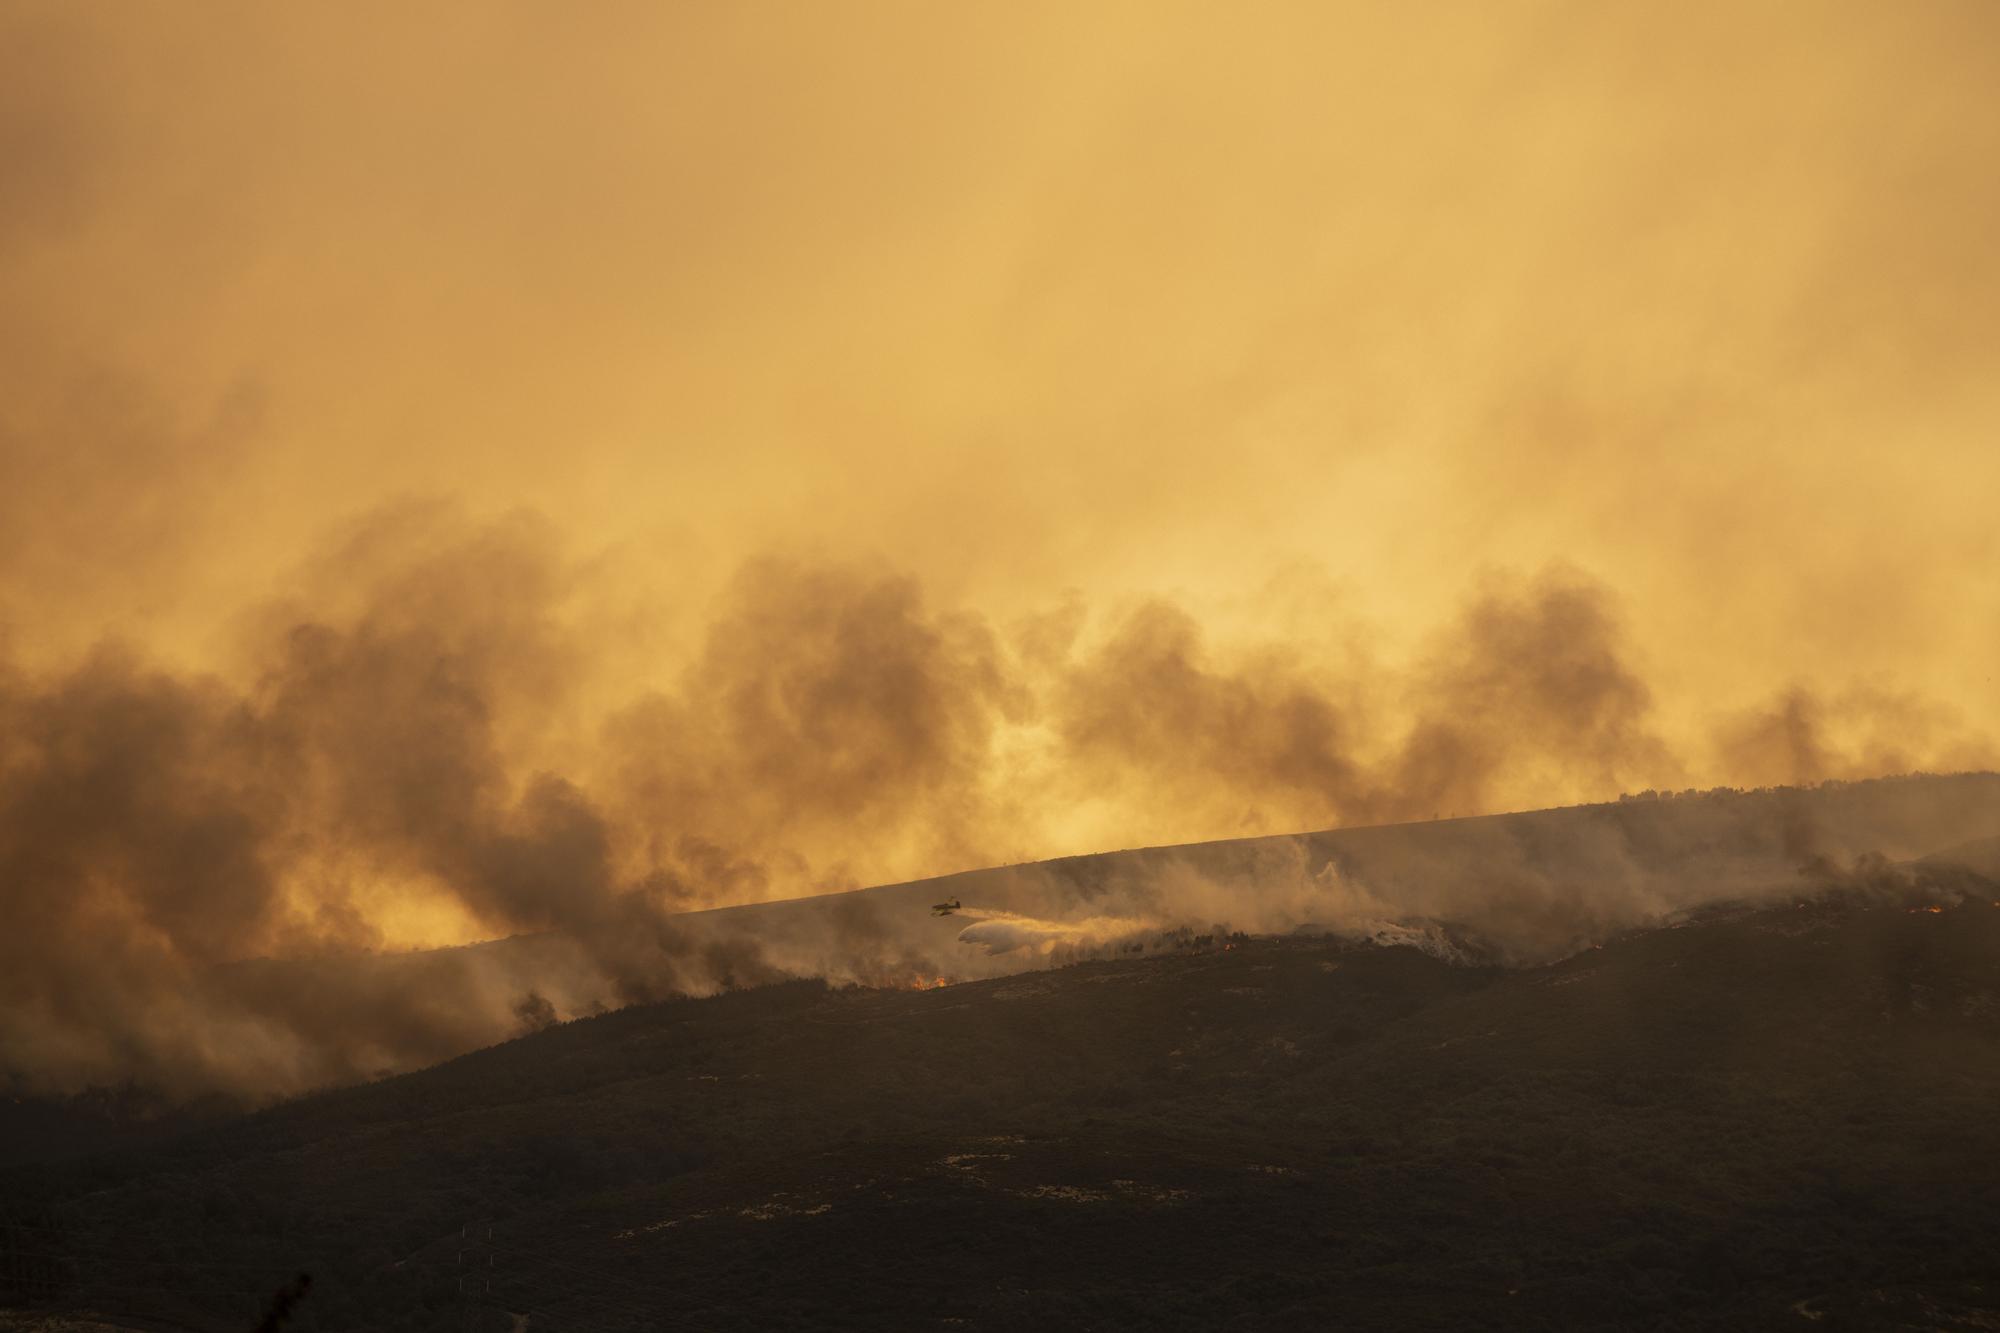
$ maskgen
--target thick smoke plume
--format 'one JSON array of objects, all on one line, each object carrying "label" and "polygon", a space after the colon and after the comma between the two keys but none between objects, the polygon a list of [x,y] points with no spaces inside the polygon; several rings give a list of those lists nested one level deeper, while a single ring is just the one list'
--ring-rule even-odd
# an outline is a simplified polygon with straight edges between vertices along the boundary
[{"label": "thick smoke plume", "polygon": [[[605,696],[571,633],[586,574],[532,515],[482,523],[420,505],[353,523],[285,596],[244,619],[243,666],[233,679],[171,671],[109,646],[64,673],[9,672],[0,688],[0,887],[9,928],[0,944],[0,1063],[35,1085],[129,1077],[170,1086],[290,1089],[406,1066],[604,1005],[802,973],[882,981],[949,965],[859,902],[810,940],[695,929],[681,912],[1068,852],[1066,836],[1130,842],[1404,820],[1647,787],[1688,770],[1651,727],[1648,689],[1626,658],[1610,594],[1572,571],[1480,585],[1415,663],[1396,671],[1318,659],[1291,643],[1215,644],[1177,607],[1156,601],[1080,624],[1065,645],[1002,632],[973,611],[933,608],[915,579],[891,572],[770,556],[744,566],[682,671],[632,700]],[[1493,852],[1490,902],[1433,901],[1424,876],[1406,868],[1393,892],[1281,845],[1217,873],[1172,862],[1129,875],[1080,914],[1068,891],[993,906],[964,936],[984,956],[1041,957],[1180,926],[1387,928],[1413,915],[1471,920],[1499,937],[1570,942],[1644,915],[1612,889],[1646,881],[1626,857],[1599,866],[1594,896],[1524,902]],[[1776,703],[1786,743],[1825,777],[1837,751],[1810,704],[1794,693]],[[457,949],[398,963],[378,952],[415,942],[544,935],[513,953]],[[1766,723],[1723,718],[1725,753],[1758,741]],[[1644,907],[1656,915],[1679,890],[1655,885]]]}]

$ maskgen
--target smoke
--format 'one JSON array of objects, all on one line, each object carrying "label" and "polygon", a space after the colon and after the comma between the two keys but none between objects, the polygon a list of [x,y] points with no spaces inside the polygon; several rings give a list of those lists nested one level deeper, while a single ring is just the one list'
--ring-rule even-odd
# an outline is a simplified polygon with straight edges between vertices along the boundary
[{"label": "smoke", "polygon": [[1431,946],[1441,937],[1400,919],[1398,909],[1346,877],[1303,837],[1275,837],[1110,858],[1079,882],[1070,872],[1089,862],[1031,866],[1005,872],[1007,883],[987,891],[1035,906],[1044,916],[968,904],[961,914],[972,922],[959,932],[956,942],[991,958],[1017,953],[1056,962],[1106,955],[1143,954],[1184,947],[1195,937],[1213,939],[1239,934],[1331,933],[1357,939]]},{"label": "smoke", "polygon": [[[1215,641],[1185,610],[1159,600],[1105,615],[1072,603],[1066,632],[1004,634],[972,609],[934,607],[917,579],[887,569],[772,555],[748,562],[714,605],[698,651],[635,699],[619,700],[578,644],[592,574],[545,521],[525,512],[481,521],[448,506],[402,504],[346,524],[280,595],[241,619],[234,676],[178,672],[108,644],[65,672],[6,671],[0,692],[0,892],[11,928],[0,945],[0,1065],[41,1085],[132,1077],[178,1088],[294,1089],[418,1063],[602,1006],[802,974],[867,981],[950,967],[858,904],[799,938],[693,929],[685,912],[1091,849],[1108,841],[1226,837],[1573,800],[1677,779],[1691,767],[1659,737],[1608,591],[1572,570],[1482,581],[1409,663],[1389,666],[1284,640]],[[1082,916],[1070,888],[992,906],[961,937],[980,956],[1048,959],[1182,927],[1377,933],[1418,915],[1470,921],[1524,955],[1666,909],[1678,889],[1653,884],[1635,907],[1611,886],[1648,882],[1622,850],[1596,867],[1590,894],[1553,890],[1498,849],[1484,849],[1487,902],[1436,901],[1414,871],[1391,893],[1281,844],[1219,869],[1168,862],[1096,887]],[[1825,772],[1836,750],[1819,715],[1797,694],[1783,701],[1783,742]],[[519,935],[548,937],[532,951],[449,950],[420,965],[355,965],[387,949]],[[1899,758],[1977,752],[1960,730],[1901,726]],[[1758,775],[1770,726],[1724,719],[1724,752]],[[1463,883],[1461,850],[1436,882]]]},{"label": "smoke", "polygon": [[[952,961],[857,903],[776,935],[703,932],[687,911],[1101,849],[1571,803],[1646,788],[1797,782],[1995,763],[1992,396],[1997,180],[1991,6],[1824,4],[1806,29],[1783,4],[1596,11],[1553,0],[1452,10],[1275,3],[1245,11],[867,6],[785,15],[612,2],[584,21],[505,1],[465,14],[368,4],[312,13],[227,3],[198,15],[27,0],[0,15],[0,1069],[51,1087],[124,1077],[271,1092],[407,1066],[595,1005],[795,973],[884,981]],[[1493,889],[1532,952],[1627,917],[1656,890],[1603,907],[1531,858]],[[1354,876],[1309,864],[1296,913],[1367,924]],[[1133,920],[1186,924],[1133,889]],[[518,934],[541,943],[402,956]],[[992,962],[1073,946],[1044,933]],[[1415,899],[1368,880],[1397,920]]]},{"label": "smoke", "polygon": [[1004,804],[992,766],[997,729],[1027,709],[1026,693],[991,630],[976,616],[930,610],[916,581],[904,575],[771,557],[752,560],[729,585],[695,660],[673,689],[653,691],[614,712],[605,728],[616,769],[613,796],[626,823],[653,826],[643,856],[699,883],[708,899],[738,900],[809,887],[840,887],[976,861],[1003,841],[995,832]]},{"label": "smoke", "polygon": [[997,957],[1025,950],[1044,957],[1052,955],[1059,949],[1086,953],[1115,947],[1157,930],[1157,925],[1138,918],[1093,916],[1071,921],[1045,921],[1008,912],[974,909],[966,914],[974,920],[958,934],[958,943],[981,950],[986,957]]},{"label": "smoke", "polygon": [[112,628],[207,668],[217,618],[261,597],[332,521],[409,493],[455,495],[479,513],[533,503],[568,540],[618,549],[604,616],[648,620],[637,643],[596,643],[633,676],[698,641],[705,605],[747,562],[774,548],[878,552],[941,599],[1013,626],[1075,589],[1100,610],[1165,596],[1214,633],[1234,592],[1300,562],[1329,571],[1395,654],[1437,622],[1477,569],[1574,562],[1620,590],[1669,731],[1690,702],[1748,708],[1804,671],[1821,692],[1876,677],[1994,724],[1987,669],[2000,619],[1992,583],[1990,397],[2000,186],[1969,165],[1995,157],[1990,6],[1956,0],[1902,9],[1834,0],[1806,33],[1782,3],[1598,14],[1558,0],[1454,8],[1448,23],[1396,8],[1273,2],[1246,13],[1018,6],[1005,17],[887,5],[768,23],[625,2],[566,27],[523,3],[493,5],[479,22],[386,5],[315,17],[226,3],[198,18],[30,0],[0,16],[0,594],[23,660],[58,666]]},{"label": "smoke", "polygon": [[1985,767],[1994,764],[1994,747],[1988,739],[1972,729],[1959,711],[1909,693],[1856,683],[1830,695],[1801,686],[1787,687],[1766,704],[1720,719],[1715,730],[1718,764],[1738,781],[1751,785],[1807,784],[1928,768],[1951,771]]},{"label": "smoke", "polygon": [[1148,850],[995,871],[953,882],[966,899],[957,943],[991,957],[1020,953],[1052,962],[1183,947],[1193,938],[1308,933],[1414,947],[1454,960],[1526,965],[1550,962],[1630,930],[1673,923],[1698,910],[1843,895],[1878,902],[1988,900],[1996,893],[1994,851],[2000,839],[2000,775],[1892,780],[1746,792],[1733,789],[1635,797],[1609,804],[1487,818],[1371,827]]}]

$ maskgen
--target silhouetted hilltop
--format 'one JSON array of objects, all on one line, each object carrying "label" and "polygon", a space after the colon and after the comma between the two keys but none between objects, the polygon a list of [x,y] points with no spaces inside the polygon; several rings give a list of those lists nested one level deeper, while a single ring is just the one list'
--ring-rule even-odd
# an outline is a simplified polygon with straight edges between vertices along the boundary
[{"label": "silhouetted hilltop", "polygon": [[1971,1327],[2000,1307],[1990,1251],[2000,1212],[2000,887],[1959,866],[1952,901],[1886,898],[1879,884],[1703,914],[1538,967],[1456,966],[1419,949],[1318,938],[1210,938],[1163,957],[1103,961],[928,990],[877,990],[801,982],[646,1006],[570,1023],[413,1075],[316,1096],[137,1152],[11,1176],[6,1207],[43,1267],[42,1301],[171,1317],[192,1329],[245,1328],[255,1302],[299,1270],[315,1274],[296,1329],[512,1328],[521,1314],[532,1329],[1366,1327]]}]

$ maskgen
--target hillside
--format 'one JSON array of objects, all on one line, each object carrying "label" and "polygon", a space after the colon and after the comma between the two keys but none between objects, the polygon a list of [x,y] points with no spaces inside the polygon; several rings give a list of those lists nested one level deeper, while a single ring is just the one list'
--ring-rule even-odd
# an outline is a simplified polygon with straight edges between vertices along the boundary
[{"label": "hillside", "polygon": [[[0,1053],[0,1167],[152,1136],[191,1104],[248,1106],[424,1068],[550,1023],[645,1002],[805,978],[880,987],[1000,977],[1088,957],[1123,956],[1211,933],[1287,934],[1300,929],[1383,942],[1447,934],[1483,958],[1518,965],[1550,962],[1629,930],[1669,922],[1721,897],[1769,902],[1807,887],[1845,884],[1870,866],[2000,834],[2000,773],[1900,778],[1795,789],[1685,793],[1572,808],[1137,849],[974,870],[914,882],[683,913],[640,892],[564,928],[424,952],[360,952],[295,940],[272,955],[225,958],[148,977],[143,996],[122,984],[128,972],[111,953],[90,952],[62,972],[61,1021],[33,1021],[51,997],[29,986],[9,1015],[30,1040]],[[953,899],[963,910],[934,917],[930,904]]]},{"label": "hillside", "polygon": [[[976,870],[905,884],[675,914],[638,899],[583,927],[426,952],[357,954],[314,952],[237,960],[178,976],[174,1002],[135,1008],[83,983],[71,1000],[73,1048],[56,1036],[1,1067],[0,1123],[0,1166],[157,1132],[160,1110],[205,1097],[246,1105],[420,1069],[552,1022],[656,1000],[805,978],[876,987],[995,978],[1085,958],[1131,955],[1212,933],[1287,934],[1303,928],[1353,939],[1454,941],[1472,956],[1519,966],[1549,963],[1630,930],[1672,922],[1720,898],[1767,902],[1865,880],[1882,861],[1906,862],[1939,848],[2000,836],[2000,774],[1921,777],[1750,792],[1720,791],[1542,811],[1132,850]],[[31,1100],[73,1094],[95,1083],[115,1089],[85,1099],[80,1118]],[[963,903],[951,916],[930,913],[941,900]]]},{"label": "hillside", "polygon": [[1182,952],[916,991],[794,984],[642,1007],[566,1024],[417,1074],[301,1100],[159,1146],[9,1176],[18,1296],[208,1329],[243,1329],[295,1270],[315,1279],[289,1328],[330,1329],[575,1329],[1354,1327],[1993,1327],[2000,1317],[2000,936],[2000,888],[1971,869],[1931,868],[1887,902],[1879,891],[1709,912],[1541,967],[1455,966],[1410,947],[1366,947],[1322,937],[1201,939]]}]

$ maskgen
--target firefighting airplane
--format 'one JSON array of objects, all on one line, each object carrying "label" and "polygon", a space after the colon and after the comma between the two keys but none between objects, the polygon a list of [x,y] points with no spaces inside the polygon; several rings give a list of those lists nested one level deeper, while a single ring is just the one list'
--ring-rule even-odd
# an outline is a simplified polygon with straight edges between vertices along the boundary
[{"label": "firefighting airplane", "polygon": [[961,907],[960,899],[953,898],[933,905],[931,911],[934,916],[943,917],[951,915]]}]

